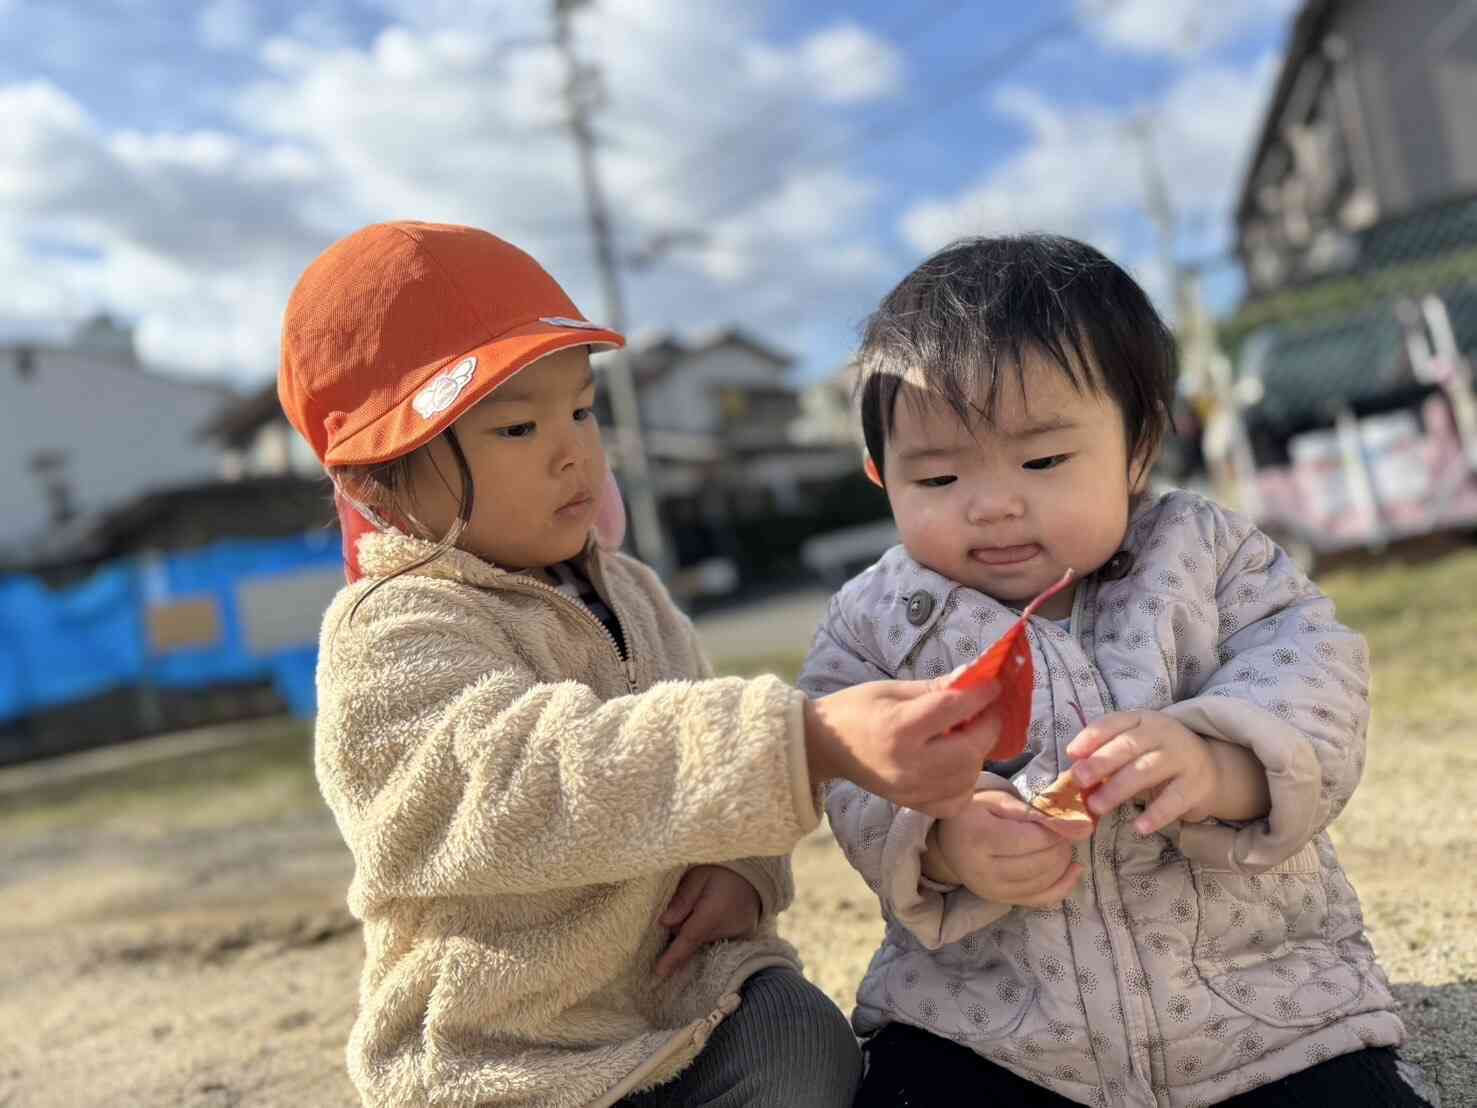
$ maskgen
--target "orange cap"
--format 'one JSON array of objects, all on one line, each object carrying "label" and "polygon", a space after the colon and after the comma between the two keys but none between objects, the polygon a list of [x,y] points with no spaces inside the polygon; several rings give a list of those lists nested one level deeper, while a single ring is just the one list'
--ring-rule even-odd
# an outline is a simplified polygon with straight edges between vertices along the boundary
[{"label": "orange cap", "polygon": [[417,222],[396,222],[367,226],[332,245],[308,267],[292,293],[285,312],[278,391],[284,413],[325,465],[368,464],[395,459],[430,441],[503,381],[543,356],[578,344],[613,348],[625,344],[622,335],[587,322],[555,280],[527,253],[487,232],[468,227]]}]

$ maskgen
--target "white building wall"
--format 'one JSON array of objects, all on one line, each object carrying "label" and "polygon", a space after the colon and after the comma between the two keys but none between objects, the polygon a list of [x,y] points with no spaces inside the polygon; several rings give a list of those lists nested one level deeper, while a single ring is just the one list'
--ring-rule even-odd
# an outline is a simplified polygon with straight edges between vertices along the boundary
[{"label": "white building wall", "polygon": [[640,389],[643,420],[646,427],[694,433],[715,432],[722,422],[716,392],[721,387],[771,387],[787,383],[786,370],[740,346],[721,346],[683,357],[661,377]]},{"label": "white building wall", "polygon": [[[82,515],[111,507],[149,490],[215,478],[222,460],[214,443],[196,441],[196,431],[230,396],[220,388],[163,377],[104,353],[0,345],[0,519],[5,520],[0,545],[21,548],[42,536],[50,521],[50,505],[42,484],[30,467],[38,451],[65,452],[63,470],[75,509]],[[24,349],[31,349],[32,368],[23,374],[17,370]]]},{"label": "white building wall", "polygon": [[281,476],[291,474],[310,477],[321,475],[324,471],[308,444],[283,417],[264,424],[256,433],[244,457],[240,476]]}]

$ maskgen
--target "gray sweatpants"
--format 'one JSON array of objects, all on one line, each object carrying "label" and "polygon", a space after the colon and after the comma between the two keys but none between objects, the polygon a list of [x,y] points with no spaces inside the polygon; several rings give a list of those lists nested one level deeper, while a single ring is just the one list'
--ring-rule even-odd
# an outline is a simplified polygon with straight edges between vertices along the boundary
[{"label": "gray sweatpants", "polygon": [[761,971],[742,985],[743,1005],[719,1025],[695,1061],[672,1081],[619,1102],[624,1108],[849,1108],[861,1076],[862,1059],[855,1037],[845,1017],[825,994],[793,970],[776,968]]}]

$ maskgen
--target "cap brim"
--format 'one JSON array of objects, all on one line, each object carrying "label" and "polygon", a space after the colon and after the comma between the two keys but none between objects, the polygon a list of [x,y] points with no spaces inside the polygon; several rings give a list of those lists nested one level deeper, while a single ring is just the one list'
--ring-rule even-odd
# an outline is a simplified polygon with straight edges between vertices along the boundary
[{"label": "cap brim", "polygon": [[[456,355],[424,374],[393,408],[329,446],[323,460],[325,465],[368,465],[396,459],[431,441],[487,395],[519,371],[546,356],[576,346],[618,348],[625,345],[624,337],[615,331],[596,327],[577,327],[539,320],[511,329],[487,343]],[[478,359],[473,375],[448,406],[428,417],[415,408],[412,400],[439,375],[470,357]]]}]

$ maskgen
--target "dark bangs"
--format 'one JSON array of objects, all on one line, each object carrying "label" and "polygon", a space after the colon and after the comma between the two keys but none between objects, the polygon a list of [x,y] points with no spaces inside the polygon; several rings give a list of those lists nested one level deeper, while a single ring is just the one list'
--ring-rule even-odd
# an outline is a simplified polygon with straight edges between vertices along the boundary
[{"label": "dark bangs", "polygon": [[961,239],[930,257],[901,282],[866,321],[858,354],[861,419],[867,450],[881,473],[885,441],[892,430],[898,394],[908,382],[940,397],[967,426],[994,418],[1004,373],[1013,373],[1024,389],[1025,357],[1036,353],[1056,367],[1076,390],[1106,393],[1116,401],[1123,415],[1129,457],[1152,456],[1169,425],[1176,355],[1174,338],[1139,285],[1120,267],[1090,245],[1059,236],[1031,235]]}]

